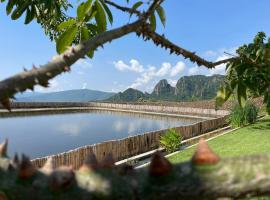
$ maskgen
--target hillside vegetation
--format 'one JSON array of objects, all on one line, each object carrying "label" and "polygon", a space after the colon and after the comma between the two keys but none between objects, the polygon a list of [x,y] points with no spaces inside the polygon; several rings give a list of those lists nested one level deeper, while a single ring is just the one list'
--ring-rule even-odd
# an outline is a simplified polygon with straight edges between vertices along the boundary
[{"label": "hillside vegetation", "polygon": [[120,92],[105,101],[122,102],[131,102],[147,100],[154,101],[162,100],[169,101],[187,101],[204,100],[208,100],[214,98],[224,79],[224,76],[220,75],[207,76],[201,75],[195,75],[193,76],[184,76],[179,79],[175,87],[171,86],[168,81],[164,79],[159,81],[154,88],[153,92],[151,94],[142,92],[138,90],[130,88],[124,91],[125,92]]},{"label": "hillside vegetation", "polygon": [[103,100],[108,98],[114,95],[115,93],[104,92],[100,91],[85,89],[79,89],[77,90],[70,90],[57,92],[45,93],[26,93],[22,95],[19,95],[16,97],[17,101],[26,102],[79,102],[98,101]]}]

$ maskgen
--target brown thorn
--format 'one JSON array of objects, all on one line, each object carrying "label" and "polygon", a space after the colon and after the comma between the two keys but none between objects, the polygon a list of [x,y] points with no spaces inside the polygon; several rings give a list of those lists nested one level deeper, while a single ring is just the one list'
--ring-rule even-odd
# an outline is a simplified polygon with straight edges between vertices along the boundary
[{"label": "brown thorn", "polygon": [[49,178],[49,184],[52,190],[56,191],[60,189],[64,189],[70,186],[74,181],[75,175],[73,171],[72,167],[62,166],[52,172]]},{"label": "brown thorn", "polygon": [[55,168],[55,162],[53,158],[51,157],[49,157],[44,165],[41,170],[43,172],[46,174],[51,174]]},{"label": "brown thorn", "polygon": [[210,148],[206,142],[202,137],[200,140],[196,151],[192,158],[192,163],[195,164],[203,165],[204,164],[214,164],[218,163],[220,159]]},{"label": "brown thorn", "polygon": [[16,166],[20,165],[19,164],[19,160],[18,155],[16,152],[12,160],[12,164]]},{"label": "brown thorn", "polygon": [[99,167],[102,168],[113,168],[115,165],[115,161],[111,153],[109,153],[103,160],[100,164]]},{"label": "brown thorn", "polygon": [[5,109],[7,109],[10,113],[11,111],[10,99],[8,98],[6,98],[2,100],[1,103]]},{"label": "brown thorn", "polygon": [[6,138],[3,143],[0,144],[0,157],[7,157],[7,153],[8,141]]},{"label": "brown thorn", "polygon": [[74,55],[76,52],[75,48],[72,47],[71,51]]},{"label": "brown thorn", "polygon": [[0,191],[0,200],[8,200],[8,199],[4,192]]},{"label": "brown thorn", "polygon": [[94,153],[93,154],[92,152],[88,154],[85,159],[83,164],[79,169],[80,172],[89,172],[93,170],[96,170],[98,167],[98,162],[96,157]]},{"label": "brown thorn", "polygon": [[155,177],[167,175],[172,171],[172,166],[170,162],[159,152],[156,152],[153,156],[150,164],[149,171],[150,176],[154,176]]},{"label": "brown thorn", "polygon": [[132,173],[134,171],[134,167],[131,165],[129,165],[125,163],[120,166],[118,171],[119,175],[123,175],[121,176],[126,175]]},{"label": "brown thorn", "polygon": [[69,55],[65,54],[63,56],[64,60],[65,60],[69,59]]},{"label": "brown thorn", "polygon": [[32,164],[29,158],[23,154],[22,153],[22,158],[20,164],[19,162],[18,171],[18,177],[22,179],[26,179],[30,178],[36,173],[36,169],[35,168]]},{"label": "brown thorn", "polygon": [[68,66],[65,66],[63,70],[66,72],[68,72],[72,69]]}]

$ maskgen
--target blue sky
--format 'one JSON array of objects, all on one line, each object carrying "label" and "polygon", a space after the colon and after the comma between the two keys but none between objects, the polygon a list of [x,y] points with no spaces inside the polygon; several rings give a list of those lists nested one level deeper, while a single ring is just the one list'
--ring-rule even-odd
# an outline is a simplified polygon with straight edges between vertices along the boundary
[{"label": "blue sky", "polygon": [[[191,63],[179,56],[171,55],[165,50],[155,46],[150,41],[145,42],[134,34],[131,34],[104,46],[104,49],[99,49],[92,60],[88,59],[78,61],[72,69],[71,73],[67,73],[52,80],[50,89],[36,88],[40,92],[45,92],[84,88],[116,92],[121,91],[129,87],[133,87],[145,91],[151,91],[156,83],[161,79],[168,79],[173,86],[179,78],[184,75],[201,74],[209,75],[217,73],[224,74],[224,65],[218,66],[217,69],[209,71],[203,67],[198,68],[195,64]],[[225,58],[224,51],[229,52],[233,52],[239,45],[250,42],[258,31],[263,31],[270,36],[270,0],[199,0],[195,1],[185,0],[165,0],[163,5],[166,11],[167,19],[167,24],[165,29],[159,24],[158,32],[163,34],[173,42],[202,56],[213,61],[220,59]],[[55,43],[50,41],[38,24],[32,23],[27,26],[23,24],[23,20],[12,21],[5,13],[5,4],[0,3],[0,42],[1,46],[0,57],[0,80],[22,71],[23,67],[27,68],[31,68],[32,64],[38,65],[46,63],[56,54],[55,47]],[[114,16],[114,23],[112,28],[119,26],[128,22],[128,15],[122,13],[112,8]],[[124,0],[119,0],[115,2],[121,3]]]}]

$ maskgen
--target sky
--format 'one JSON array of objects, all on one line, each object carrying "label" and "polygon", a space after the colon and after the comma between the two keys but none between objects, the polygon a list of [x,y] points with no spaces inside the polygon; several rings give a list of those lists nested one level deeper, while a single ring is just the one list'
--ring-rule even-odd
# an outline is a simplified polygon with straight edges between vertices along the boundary
[{"label": "sky", "polygon": [[[50,88],[35,87],[37,92],[48,92],[75,89],[91,89],[112,92],[117,92],[122,91],[130,87],[144,91],[151,92],[156,83],[162,79],[166,79],[174,86],[179,78],[183,76],[201,74],[208,76],[214,74],[225,74],[225,65],[221,65],[210,71],[203,66],[199,67],[180,56],[170,55],[168,51],[155,46],[150,40],[146,42],[139,38],[134,34],[130,34],[112,42],[112,43],[104,45],[104,49],[100,48],[96,51],[93,59],[89,59],[79,60],[72,68],[71,73],[66,73],[55,78],[50,83]],[[176,44],[191,51],[195,52],[206,59],[214,61],[229,57],[223,52],[234,53],[236,48],[243,44],[251,42],[253,38],[258,31],[263,31],[270,36],[270,0],[264,0],[165,0],[163,6],[166,12],[167,23],[165,29],[159,22],[157,32],[164,35]],[[28,25],[24,25],[24,18],[14,21],[5,13],[5,4],[0,3],[0,80],[20,72],[25,68],[31,68],[33,64],[38,66],[46,63],[51,60],[56,53],[55,43],[50,41],[41,28],[35,21]],[[129,16],[126,14],[112,8],[114,19],[114,24],[108,28],[111,29],[123,25],[129,22]],[[123,0],[116,0],[117,3],[125,5]],[[131,0],[130,6],[137,1]],[[70,14],[75,12],[71,9]]]}]

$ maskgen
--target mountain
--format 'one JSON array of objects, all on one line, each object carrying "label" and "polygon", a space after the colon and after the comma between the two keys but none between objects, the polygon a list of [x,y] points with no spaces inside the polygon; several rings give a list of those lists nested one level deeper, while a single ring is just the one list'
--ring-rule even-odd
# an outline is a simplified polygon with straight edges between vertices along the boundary
[{"label": "mountain", "polygon": [[115,95],[115,93],[105,92],[93,90],[85,89],[79,89],[77,90],[70,90],[57,92],[45,93],[38,93],[34,92],[34,93],[27,92],[16,96],[16,101],[27,102],[83,102],[94,101],[98,101],[110,98],[111,96]]},{"label": "mountain", "polygon": [[139,101],[141,99],[147,98],[149,94],[144,93],[138,90],[131,88],[129,88],[123,92],[120,92],[116,94],[108,99],[106,99],[106,101],[121,102],[130,102]]},{"label": "mountain", "polygon": [[151,93],[151,97],[154,98],[156,98],[164,100],[169,100],[175,98],[174,95],[175,97],[175,88],[170,85],[166,79],[163,79],[159,81],[154,88],[153,92]]},{"label": "mountain", "polygon": [[201,75],[195,75],[193,76],[185,76],[180,78],[177,83],[175,89],[175,94],[179,100],[184,100],[201,99],[199,100],[211,99],[216,96],[217,91],[219,88],[224,79],[224,76],[220,75],[207,76]]},{"label": "mountain", "polygon": [[135,89],[130,88],[123,92],[118,93],[105,101],[122,102],[138,101],[147,100],[155,100],[178,101],[185,101],[202,100],[206,100],[211,99],[215,97],[218,90],[224,79],[224,75],[215,75],[211,76],[197,75],[192,76],[185,76],[180,78],[177,82],[176,87],[172,87],[168,82],[168,81],[164,79],[159,81],[154,88],[153,92],[151,94],[145,93]]}]

